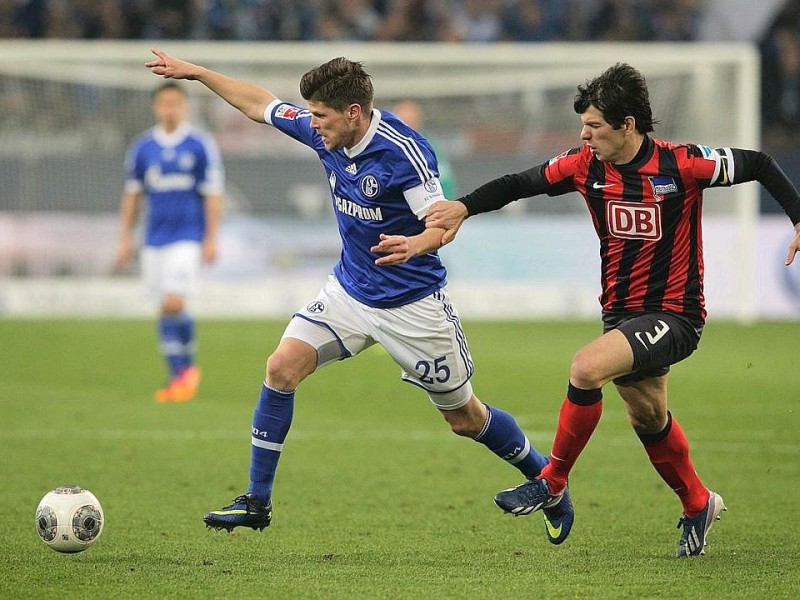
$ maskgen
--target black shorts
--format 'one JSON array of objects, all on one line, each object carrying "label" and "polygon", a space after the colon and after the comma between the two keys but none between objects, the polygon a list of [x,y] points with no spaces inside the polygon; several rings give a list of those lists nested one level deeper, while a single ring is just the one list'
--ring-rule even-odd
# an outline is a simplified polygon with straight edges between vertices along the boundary
[{"label": "black shorts", "polygon": [[690,320],[674,313],[662,312],[651,313],[603,313],[604,333],[617,328],[624,334],[633,351],[633,371],[612,381],[619,385],[628,385],[646,379],[665,375],[670,371],[670,366],[688,357],[697,348],[703,329],[703,323]]}]

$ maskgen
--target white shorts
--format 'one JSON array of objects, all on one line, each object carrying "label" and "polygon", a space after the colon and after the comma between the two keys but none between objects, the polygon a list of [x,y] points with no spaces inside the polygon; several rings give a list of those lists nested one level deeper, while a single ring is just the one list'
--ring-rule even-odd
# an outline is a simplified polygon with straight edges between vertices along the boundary
[{"label": "white shorts", "polygon": [[356,355],[376,343],[380,343],[401,369],[401,378],[426,390],[432,402],[441,410],[452,410],[464,406],[473,395],[470,380],[474,367],[465,336],[457,313],[444,288],[416,302],[396,308],[380,309],[364,305],[347,294],[332,274],[315,299],[294,315],[283,334],[284,338],[300,339],[317,349],[317,368]]},{"label": "white shorts", "polygon": [[188,299],[196,290],[197,286],[202,256],[200,243],[192,241],[181,241],[163,246],[146,246],[142,249],[141,262],[142,277],[146,291],[154,300],[158,301],[169,293]]}]

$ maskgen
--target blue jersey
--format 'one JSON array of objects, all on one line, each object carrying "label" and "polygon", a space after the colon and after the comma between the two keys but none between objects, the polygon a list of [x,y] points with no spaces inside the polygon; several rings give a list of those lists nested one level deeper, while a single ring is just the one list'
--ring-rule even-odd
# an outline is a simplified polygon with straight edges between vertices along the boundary
[{"label": "blue jersey", "polygon": [[375,260],[380,256],[369,249],[379,243],[380,233],[413,236],[425,230],[423,219],[431,202],[444,199],[440,183],[436,158],[428,141],[392,114],[373,109],[371,123],[365,137],[353,148],[326,149],[318,132],[310,127],[311,113],[306,109],[276,99],[265,111],[265,122],[315,150],[325,169],[330,188],[332,202],[342,244],[340,260],[334,267],[334,273],[345,290],[361,303],[378,308],[392,308],[422,299],[446,285],[446,271],[436,251],[415,257],[403,264],[388,267],[375,265]]},{"label": "blue jersey", "polygon": [[145,225],[145,246],[160,246],[178,241],[202,241],[205,234],[205,216],[204,195],[223,193],[224,172],[218,148],[210,136],[185,123],[175,131],[169,134],[159,127],[152,127],[133,142],[126,157],[125,166],[127,179],[125,186],[126,191],[146,194],[148,201],[148,212]]}]

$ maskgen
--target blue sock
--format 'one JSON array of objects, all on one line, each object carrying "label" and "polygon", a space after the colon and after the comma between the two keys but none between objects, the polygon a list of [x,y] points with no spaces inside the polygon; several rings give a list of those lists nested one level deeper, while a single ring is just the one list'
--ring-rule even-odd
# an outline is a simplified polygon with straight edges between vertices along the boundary
[{"label": "blue sock", "polygon": [[193,365],[196,346],[195,338],[196,334],[195,327],[195,320],[188,312],[184,311],[178,315],[179,321],[179,338],[183,346],[183,358],[181,367],[186,368]]},{"label": "blue sock", "polygon": [[264,383],[253,417],[250,480],[250,486],[248,490],[256,495],[260,503],[266,505],[270,501],[275,473],[285,439],[290,427],[293,415],[294,399],[294,391],[282,391],[271,389]]},{"label": "blue sock", "polygon": [[527,479],[534,479],[548,462],[548,458],[536,451],[511,415],[503,410],[486,405],[488,412],[488,417],[483,429],[474,439],[488,447],[492,452],[518,469]]},{"label": "blue sock", "polygon": [[185,358],[184,345],[181,340],[180,334],[181,328],[181,319],[179,315],[162,315],[158,322],[159,336],[161,352],[165,359],[171,377],[175,377],[180,374],[185,365]]}]

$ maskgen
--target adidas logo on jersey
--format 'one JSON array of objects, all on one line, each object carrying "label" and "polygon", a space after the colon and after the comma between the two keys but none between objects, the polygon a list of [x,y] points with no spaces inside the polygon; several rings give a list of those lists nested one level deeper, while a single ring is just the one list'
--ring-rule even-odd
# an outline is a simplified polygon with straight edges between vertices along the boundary
[{"label": "adidas logo on jersey", "polygon": [[352,163],[346,167],[345,170],[349,173],[353,175],[357,174],[357,169],[356,164]]}]

